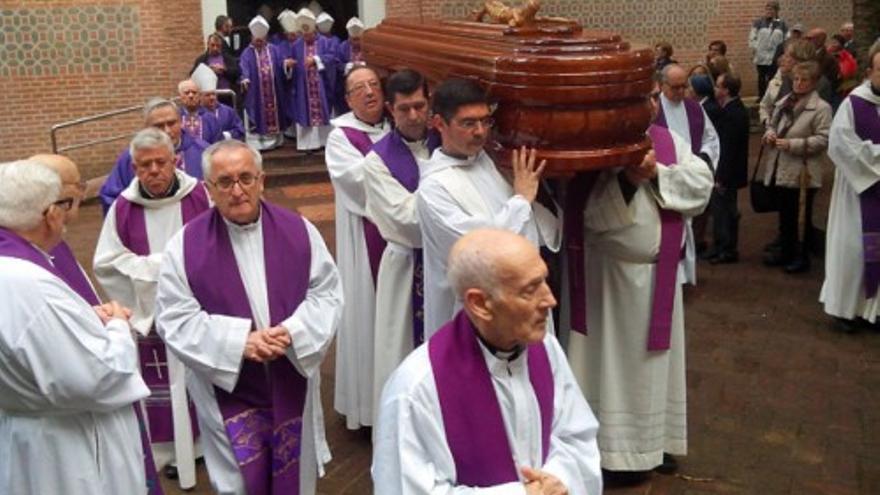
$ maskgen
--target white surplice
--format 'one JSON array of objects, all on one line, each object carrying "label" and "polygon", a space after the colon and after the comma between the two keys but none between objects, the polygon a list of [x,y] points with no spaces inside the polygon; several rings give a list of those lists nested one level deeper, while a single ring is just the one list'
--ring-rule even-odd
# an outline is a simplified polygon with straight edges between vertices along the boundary
[{"label": "white surplice", "polygon": [[[554,399],[550,450],[546,462],[542,464],[541,419],[538,402],[529,379],[526,351],[511,361],[501,356],[496,357],[480,344],[497,398],[515,465],[541,469],[559,478],[572,495],[601,494],[602,485],[596,436],[598,425],[578,386],[566,361],[565,355],[554,336],[546,334],[544,342],[554,379]],[[444,424],[427,345],[416,349],[391,376],[383,392],[376,432],[372,470],[376,493],[386,495],[445,494],[526,494],[522,480],[485,488],[477,488],[455,485],[456,475],[455,463],[447,443]]]},{"label": "white surplice", "polygon": [[[136,177],[121,194],[125,199],[144,208],[144,216],[150,254],[146,256],[136,254],[124,246],[118,235],[116,216],[116,200],[111,206],[106,216],[96,247],[94,259],[94,275],[109,298],[117,301],[132,310],[131,326],[143,336],[148,335],[152,329],[158,276],[166,243],[182,226],[181,200],[197,187],[203,187],[197,180],[178,169],[176,175],[179,187],[175,194],[167,198],[155,199],[144,198],[140,190],[140,182]],[[171,354],[167,353],[167,368],[173,415],[174,443],[158,442],[152,444],[156,468],[160,469],[170,462],[176,462],[179,486],[186,489],[196,485],[195,459],[198,448],[193,438],[185,381],[185,372],[183,364]]]},{"label": "white surplice", "polygon": [[[381,260],[377,279],[374,336],[373,400],[374,410],[373,419],[377,415],[380,396],[385,383],[392,372],[413,349],[413,312],[412,297],[414,266],[413,249],[422,247],[421,236],[416,209],[416,194],[410,192],[393,176],[384,162],[376,153],[370,153],[367,157],[364,168],[364,183],[366,194],[366,214],[376,225],[387,244]],[[424,141],[404,142],[418,163],[426,161],[430,156]]]},{"label": "white surplice", "polygon": [[[259,329],[268,327],[270,322],[265,269],[262,224],[260,220],[244,227],[226,222],[235,258],[248,298],[254,320],[204,312],[193,295],[186,276],[183,254],[183,229],[169,241],[160,273],[156,317],[157,329],[169,347],[187,366],[187,386],[196,405],[204,455],[213,489],[220,494],[245,495],[244,483],[230,445],[219,406],[215,398],[214,386],[231,393],[237,383],[246,340],[252,326]],[[300,460],[300,495],[314,494],[317,475],[323,475],[323,465],[332,458],[325,439],[322,407],[320,397],[320,365],[333,337],[342,307],[342,289],[337,270],[320,234],[312,224],[305,220],[311,249],[308,293],[292,315],[281,323],[289,332],[292,344],[286,355],[300,374],[309,378],[304,414]]]},{"label": "white surplice", "polygon": [[497,169],[489,156],[482,149],[476,156],[463,159],[451,157],[438,148],[424,165],[417,197],[417,209],[423,244],[424,270],[425,338],[429,337],[441,326],[451,319],[461,307],[447,281],[447,258],[453,244],[466,233],[479,228],[496,228],[509,230],[524,236],[537,246],[545,246],[556,253],[561,245],[561,220],[538,202],[530,203],[523,197],[514,193],[513,188]]},{"label": "white surplice", "polygon": [[0,493],[7,495],[57,494],[76,495],[146,494],[142,441],[133,404],[150,394],[138,371],[136,347],[128,326],[123,320],[114,319],[104,326],[92,307],[60,279],[31,262],[0,256],[0,360],[3,364],[0,376]]},{"label": "white surplice", "polygon": [[[829,211],[825,263],[826,274],[820,297],[826,313],[836,317],[851,319],[859,316],[874,323],[880,311],[877,296],[866,300],[864,288],[864,252],[862,240],[862,228],[860,194],[880,180],[880,146],[868,140],[863,140],[855,133],[852,106],[848,98],[840,106],[830,129],[828,154],[835,166],[835,177]],[[866,82],[853,90],[852,94],[872,102],[880,112],[880,98],[871,91],[870,82]]]},{"label": "white surplice", "polygon": [[374,412],[373,399],[373,387],[375,295],[375,287],[370,267],[364,235],[363,219],[366,215],[366,195],[364,187],[364,155],[352,145],[340,127],[348,127],[364,131],[374,143],[383,137],[391,128],[384,122],[375,126],[362,122],[351,111],[331,121],[335,127],[328,138],[325,157],[335,196],[336,259],[342,281],[346,304],[343,310],[336,343],[335,382],[334,408],[345,416],[347,429],[356,429],[362,426],[371,426]]},{"label": "white surplice", "polygon": [[[594,186],[585,211],[585,273],[588,335],[570,331],[568,355],[574,373],[600,423],[599,442],[603,468],[624,471],[652,469],[661,463],[663,452],[684,456],[687,447],[684,321],[680,270],[676,284],[670,350],[648,352],[647,345],[661,232],[660,207],[691,217],[703,211],[708,203],[713,185],[713,176],[705,162],[691,153],[689,145],[673,133],[678,164],[671,168],[659,163],[657,180],[641,185],[627,205],[619,185],[618,169],[603,171]],[[562,307],[560,325],[569,329],[569,309]]]},{"label": "white surplice", "polygon": [[[673,131],[691,147],[691,137],[687,114],[684,103],[673,103],[661,93],[661,102],[669,131]],[[711,161],[713,173],[717,168],[720,156],[720,141],[715,128],[704,109],[699,105],[703,114],[704,126],[701,140],[700,152],[706,154]],[[691,222],[689,218],[686,223],[686,255],[679,268],[683,275],[683,283],[688,283],[696,286],[696,244]]]}]

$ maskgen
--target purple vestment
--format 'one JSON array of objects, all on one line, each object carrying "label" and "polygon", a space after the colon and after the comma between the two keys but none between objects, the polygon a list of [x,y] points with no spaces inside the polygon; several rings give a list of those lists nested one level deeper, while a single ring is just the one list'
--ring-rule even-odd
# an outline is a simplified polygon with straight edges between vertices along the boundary
[{"label": "purple vestment", "polygon": [[212,110],[209,110],[219,122],[221,137],[223,132],[229,132],[232,139],[244,141],[245,135],[243,125],[241,120],[233,108],[222,103],[218,102],[216,107]]},{"label": "purple vestment", "polygon": [[592,189],[599,173],[580,173],[568,183],[565,200],[564,213],[563,237],[565,241],[566,255],[568,264],[569,284],[570,319],[571,330],[584,334],[587,334],[587,311],[584,254],[584,212]]},{"label": "purple vestment", "polygon": [[[249,495],[281,494],[299,494],[299,459],[301,452],[304,409],[308,383],[307,378],[299,374],[288,358],[282,357],[265,364],[243,359],[237,384],[231,393],[215,387],[215,394],[234,455],[237,461]],[[184,233],[184,260],[186,275],[195,298],[206,313],[253,319],[248,298],[235,257],[225,222],[215,207],[187,224]],[[278,325],[294,313],[307,294],[310,276],[311,247],[305,222],[300,216],[265,202],[261,202],[261,217],[270,325]]]},{"label": "purple vestment", "polygon": [[264,49],[258,53],[252,45],[248,46],[242,53],[240,60],[241,79],[250,81],[245,96],[244,107],[250,119],[250,124],[259,135],[278,134],[289,125],[283,112],[284,82],[283,53],[276,45],[266,44]]},{"label": "purple vestment", "polygon": [[[80,266],[76,261],[69,246],[63,241],[49,252],[54,259],[51,263],[39,250],[27,241],[16,234],[4,228],[0,228],[0,256],[6,256],[28,261],[41,267],[62,280],[83,299],[91,305],[99,305],[100,301],[92,286],[85,277]],[[163,491],[159,482],[150,444],[140,407],[136,403],[132,406],[138,422],[144,461],[146,485],[149,495],[163,495]]]},{"label": "purple vestment", "polygon": [[[683,102],[688,120],[689,134],[692,152],[696,155],[700,154],[702,147],[702,138],[705,124],[705,120],[703,110],[699,103],[689,98],[685,98]],[[662,104],[659,104],[658,113],[653,124],[664,128],[668,128]]]},{"label": "purple vestment", "polygon": [[[226,67],[226,66],[222,53],[217,55],[209,55],[204,63],[210,67],[217,66],[221,66]],[[217,89],[231,89],[231,84],[228,78],[225,77],[225,71],[223,76],[218,76],[217,85]]]},{"label": "purple vestment", "polygon": [[[456,471],[455,485],[475,487],[487,487],[520,480],[506,433],[502,413],[487,365],[479,344],[476,329],[464,311],[460,311],[454,319],[439,329],[428,341],[428,351],[442,416],[447,444],[454,460]],[[543,341],[527,346],[527,362],[529,378],[539,406],[541,419],[542,463],[546,461],[550,448],[550,442],[553,420],[554,384],[552,369]]]},{"label": "purple vestment", "polygon": [[[131,182],[135,178],[132,159],[128,148],[120,155],[102,187],[99,196],[105,216],[110,206],[116,198]],[[194,138],[185,132],[181,132],[180,144],[175,151],[177,162],[177,167],[184,170],[189,175],[198,179],[202,179],[202,170],[201,163],[202,153],[209,145],[202,140]]]},{"label": "purple vestment", "polygon": [[222,131],[219,123],[213,113],[203,107],[199,107],[196,112],[191,113],[185,108],[181,106],[180,110],[182,130],[192,136],[211,144],[223,139]]},{"label": "purple vestment", "polygon": [[[859,195],[861,215],[864,258],[864,276],[865,298],[875,297],[880,283],[880,182],[876,182]],[[869,141],[875,144],[880,144],[880,118],[876,105],[855,95],[849,96],[853,111],[855,132],[862,140]]]},{"label": "purple vestment", "polygon": [[353,49],[350,38],[339,43],[337,47],[337,57],[338,61],[336,73],[337,87],[338,89],[336,93],[334,104],[336,108],[337,115],[341,115],[351,111],[345,100],[344,82],[346,65],[350,62],[355,63],[363,63],[362,51],[359,49]]},{"label": "purple vestment", "polygon": [[[377,281],[379,265],[386,245],[385,241],[378,229],[368,218],[362,217],[365,240],[370,268],[373,279],[374,287]],[[363,131],[349,127],[340,127],[349,141],[362,155],[366,156],[370,151],[373,145],[367,133]]]},{"label": "purple vestment", "polygon": [[[311,42],[306,42],[303,36],[297,39],[293,47],[293,52],[296,63],[294,73],[295,93],[294,114],[295,122],[302,127],[328,126],[331,108],[329,104],[330,93],[327,88],[327,79],[334,76],[336,72],[336,54],[332,47],[332,42],[326,38],[318,36]],[[316,67],[306,68],[306,57],[316,55],[320,58],[324,67],[324,71],[318,71]]]}]

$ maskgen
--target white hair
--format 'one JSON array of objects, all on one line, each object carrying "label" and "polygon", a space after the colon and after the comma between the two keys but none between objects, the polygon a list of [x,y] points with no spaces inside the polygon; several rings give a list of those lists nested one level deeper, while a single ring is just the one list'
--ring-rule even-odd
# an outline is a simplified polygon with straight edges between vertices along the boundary
[{"label": "white hair", "polygon": [[182,93],[183,91],[184,86],[188,83],[195,85],[197,90],[199,89],[198,85],[191,79],[186,79],[179,82],[177,87],[178,91],[178,93]]},{"label": "white hair", "polygon": [[149,127],[137,132],[130,143],[129,148],[129,152],[133,161],[136,151],[144,149],[152,149],[161,147],[165,147],[173,156],[174,152],[174,146],[170,138],[166,133],[155,128]]},{"label": "white hair", "polygon": [[226,139],[215,143],[208,147],[202,154],[202,170],[204,179],[208,179],[211,175],[212,158],[218,152],[222,150],[235,149],[246,149],[252,156],[254,164],[259,172],[263,170],[262,157],[259,151],[250,145],[244,142],[232,139]]},{"label": "white hair", "polygon": [[676,69],[676,68],[686,72],[684,68],[680,65],[675,63],[671,63],[664,66],[660,73],[660,84],[667,84],[669,79],[668,73],[672,70]]},{"label": "white hair", "polygon": [[23,231],[36,227],[40,222],[46,209],[59,198],[61,187],[61,179],[57,172],[38,161],[30,160],[22,160],[0,164],[0,226],[15,231]]},{"label": "white hair", "polygon": [[463,300],[464,295],[467,290],[476,288],[484,291],[491,295],[497,295],[499,291],[500,280],[497,274],[497,254],[485,251],[484,246],[469,244],[459,249],[453,249],[448,259],[447,278],[451,288],[459,300]]},{"label": "white hair", "polygon": [[148,100],[145,105],[143,114],[145,122],[149,118],[150,114],[155,110],[164,107],[172,107],[177,113],[178,109],[176,104],[172,101],[164,98],[158,97],[153,97]]}]

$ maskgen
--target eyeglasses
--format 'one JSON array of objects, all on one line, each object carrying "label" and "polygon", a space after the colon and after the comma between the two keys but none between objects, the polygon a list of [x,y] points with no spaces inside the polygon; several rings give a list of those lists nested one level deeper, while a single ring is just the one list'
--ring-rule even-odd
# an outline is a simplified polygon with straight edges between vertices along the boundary
[{"label": "eyeglasses", "polygon": [[483,127],[488,129],[493,127],[495,123],[495,119],[491,117],[484,117],[479,119],[473,118],[469,118],[458,120],[453,120],[457,125],[466,130],[471,131],[476,130],[479,124]]},{"label": "eyeglasses", "polygon": [[378,91],[381,87],[380,81],[374,79],[374,80],[367,81],[361,82],[352,86],[347,92],[349,94],[357,95],[359,96],[367,92],[367,88],[373,91]]},{"label": "eyeglasses", "polygon": [[60,199],[52,203],[43,211],[43,216],[47,213],[52,206],[55,206],[62,210],[66,212],[71,210],[75,202],[75,198],[69,198]]},{"label": "eyeglasses", "polygon": [[240,174],[237,179],[227,176],[220,177],[217,181],[212,182],[207,181],[219,190],[224,192],[232,190],[235,185],[238,184],[243,188],[254,185],[262,175],[262,173],[254,174],[248,173]]}]

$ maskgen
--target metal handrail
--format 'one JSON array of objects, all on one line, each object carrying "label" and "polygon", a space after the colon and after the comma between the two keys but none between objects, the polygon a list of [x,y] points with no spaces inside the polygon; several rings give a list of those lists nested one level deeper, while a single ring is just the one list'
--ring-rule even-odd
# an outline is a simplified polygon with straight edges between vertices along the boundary
[{"label": "metal handrail", "polygon": [[[66,146],[58,148],[56,131],[67,128],[97,121],[136,111],[142,111],[146,105],[138,105],[97,114],[68,121],[53,125],[50,129],[50,136],[53,155],[64,152],[128,138],[136,133],[125,133],[112,136]],[[234,91],[227,89],[219,89],[215,91],[219,95],[231,96],[233,109],[237,106],[237,97]],[[180,97],[174,97],[170,100],[177,102]]]}]

